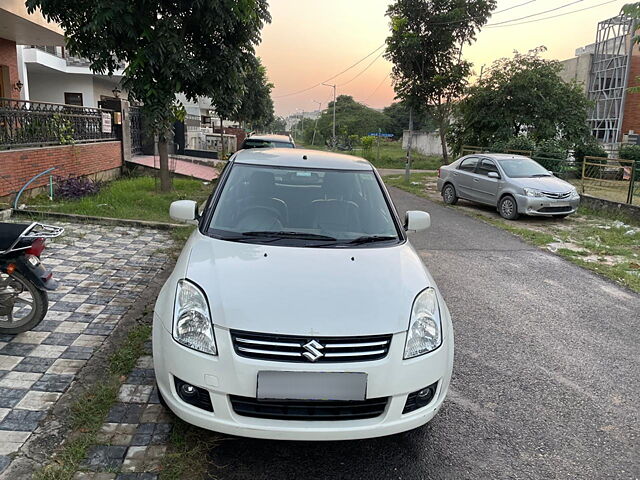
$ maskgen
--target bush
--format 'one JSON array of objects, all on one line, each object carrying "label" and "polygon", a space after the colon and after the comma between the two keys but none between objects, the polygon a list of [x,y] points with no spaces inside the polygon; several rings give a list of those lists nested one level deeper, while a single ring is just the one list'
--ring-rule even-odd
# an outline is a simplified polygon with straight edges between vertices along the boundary
[{"label": "bush", "polygon": [[539,142],[536,146],[534,150],[534,155],[540,157],[551,158],[555,159],[566,160],[568,155],[568,148],[566,142],[561,140],[553,139],[548,139]]},{"label": "bush", "polygon": [[635,168],[635,173],[634,177],[635,182],[640,181],[640,146],[636,145],[622,145],[619,151],[619,156],[621,159],[632,160],[636,161]]},{"label": "bush", "polygon": [[530,138],[523,136],[518,136],[516,137],[512,137],[506,140],[502,140],[498,141],[491,145],[490,150],[497,153],[504,152],[511,150],[525,151],[529,152],[534,150],[535,146],[534,142]]},{"label": "bush", "polygon": [[94,181],[86,177],[74,177],[70,176],[66,178],[62,177],[57,177],[55,181],[55,188],[54,190],[55,196],[65,199],[76,199],[91,195],[97,194],[102,186],[101,182]]},{"label": "bush", "polygon": [[364,136],[360,138],[360,143],[362,147],[363,155],[366,159],[370,156],[374,142],[374,137],[366,136]]},{"label": "bush", "polygon": [[608,157],[607,153],[599,142],[592,137],[589,137],[586,141],[579,143],[574,146],[574,157],[577,164],[581,165],[584,160],[584,157],[590,156],[591,157],[601,157],[605,158]]}]

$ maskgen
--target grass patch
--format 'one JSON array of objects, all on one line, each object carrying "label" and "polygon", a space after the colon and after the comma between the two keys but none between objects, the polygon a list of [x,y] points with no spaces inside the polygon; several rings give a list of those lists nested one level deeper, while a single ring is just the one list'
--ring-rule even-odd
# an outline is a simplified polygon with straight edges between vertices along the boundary
[{"label": "grass patch", "polygon": [[209,181],[207,185],[200,180],[173,178],[173,191],[166,193],[161,193],[154,177],[141,176],[116,179],[106,184],[99,193],[76,200],[69,200],[55,199],[51,202],[47,196],[41,195],[28,200],[28,208],[41,211],[128,219],[171,222],[169,215],[169,206],[174,200],[189,199],[201,203],[207,199],[213,188],[214,183]]},{"label": "grass patch", "polygon": [[173,427],[169,439],[169,446],[168,451],[163,460],[163,464],[159,478],[163,480],[177,480],[185,478],[194,479],[200,479],[205,478],[208,467],[207,461],[208,451],[216,446],[220,439],[217,434],[190,425],[176,417],[173,423]]},{"label": "grass patch", "polygon": [[[378,159],[378,149],[375,143],[371,151],[365,156],[361,148],[358,147],[350,151],[337,151],[340,153],[358,156],[365,158],[373,164],[377,168],[381,168],[398,169],[405,168],[406,156],[406,151],[402,149],[401,141],[380,141],[380,154]],[[438,168],[442,165],[442,156],[427,156],[414,151],[412,153],[412,169],[423,170],[434,170]],[[318,150],[328,150],[323,146],[315,146],[300,144],[300,148],[308,148]]]},{"label": "grass patch", "polygon": [[404,175],[393,175],[384,177],[384,182],[389,186],[397,187],[411,193],[420,196],[426,197],[424,190],[424,184],[427,178],[436,176],[437,172],[423,172],[419,173],[411,173],[409,183],[405,182]]},{"label": "grass patch", "polygon": [[122,378],[130,372],[138,359],[144,352],[144,344],[150,336],[151,329],[150,325],[137,325],[128,334],[123,344],[111,356],[109,362],[109,374],[105,375],[101,382],[85,393],[74,403],[71,409],[72,414],[71,423],[73,431],[60,450],[55,455],[51,463],[34,474],[34,480],[70,480],[77,471],[89,448],[95,444],[97,435],[111,406],[115,403]]}]

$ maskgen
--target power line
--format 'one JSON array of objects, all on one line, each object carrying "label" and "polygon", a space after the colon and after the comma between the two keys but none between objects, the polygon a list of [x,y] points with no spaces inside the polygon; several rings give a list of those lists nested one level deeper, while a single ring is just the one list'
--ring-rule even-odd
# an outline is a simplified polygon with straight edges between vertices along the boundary
[{"label": "power line", "polygon": [[501,13],[530,4],[531,3],[533,3],[538,0],[529,0],[524,3],[520,4],[501,10],[494,12],[492,12],[492,16],[493,15]]},{"label": "power line", "polygon": [[512,19],[496,23],[488,24],[485,26],[495,26],[513,22],[541,15],[562,9],[575,4],[583,2],[585,0],[573,0],[575,1],[547,10],[543,11],[533,14],[522,17]]},{"label": "power line", "polygon": [[350,83],[356,79],[366,71],[382,56],[384,52],[382,52],[377,56],[376,56],[372,62],[371,62],[362,70],[352,78],[349,80],[341,84],[336,85],[339,87],[346,85]]},{"label": "power line", "polygon": [[358,61],[342,71],[314,85],[304,89],[294,92],[287,94],[274,97],[272,98],[277,99],[287,97],[300,94],[310,90],[319,86],[323,83],[327,82],[345,73],[353,68],[365,60],[378,51],[382,48],[386,46],[386,42],[385,42],[367,55],[359,60]]},{"label": "power line", "polygon": [[550,16],[538,19],[529,20],[527,21],[514,23],[504,24],[500,24],[486,25],[486,27],[493,28],[509,27],[513,26],[520,25],[542,21],[560,17],[588,10],[616,2],[621,0],[610,0],[598,4],[564,13]]},{"label": "power line", "polygon": [[391,74],[391,72],[389,72],[382,80],[378,85],[372,92],[364,101],[365,102],[366,102],[374,95],[387,79]]}]

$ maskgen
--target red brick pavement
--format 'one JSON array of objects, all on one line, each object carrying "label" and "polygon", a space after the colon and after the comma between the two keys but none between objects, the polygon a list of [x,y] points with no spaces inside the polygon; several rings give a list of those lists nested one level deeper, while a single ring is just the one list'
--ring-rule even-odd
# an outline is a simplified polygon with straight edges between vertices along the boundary
[{"label": "red brick pavement", "polygon": [[[211,181],[219,177],[219,171],[215,168],[186,161],[171,158],[169,161],[169,166],[171,171],[177,174],[191,177],[203,180]],[[129,162],[151,168],[159,169],[159,158],[151,155],[145,155],[143,156],[133,156]]]}]

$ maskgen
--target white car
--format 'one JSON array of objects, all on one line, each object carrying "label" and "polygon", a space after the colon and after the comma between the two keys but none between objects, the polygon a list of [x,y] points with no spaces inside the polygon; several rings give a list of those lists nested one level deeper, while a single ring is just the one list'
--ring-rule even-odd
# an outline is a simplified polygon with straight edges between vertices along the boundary
[{"label": "white car", "polygon": [[433,280],[407,238],[407,231],[420,232],[431,224],[427,212],[409,211],[402,223],[376,170],[367,162],[356,157],[298,149],[252,149],[238,152],[230,159],[201,216],[194,201],[182,200],[170,205],[173,219],[198,223],[198,229],[191,235],[156,303],[153,327],[153,353],[157,384],[163,403],[184,421],[216,432],[256,438],[295,440],[343,440],[382,436],[417,428],[432,419],[443,403],[451,379],[454,349],[450,313]]}]

